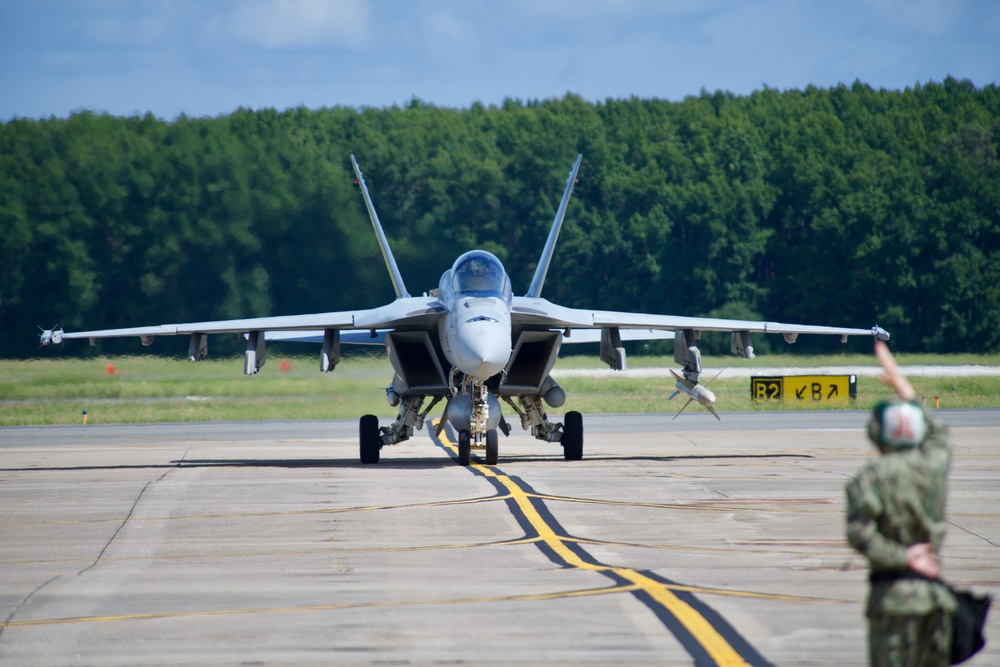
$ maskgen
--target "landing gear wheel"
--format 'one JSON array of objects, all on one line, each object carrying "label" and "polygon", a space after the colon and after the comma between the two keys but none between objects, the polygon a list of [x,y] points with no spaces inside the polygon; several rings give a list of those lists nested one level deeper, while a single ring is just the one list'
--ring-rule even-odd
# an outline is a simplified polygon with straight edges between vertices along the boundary
[{"label": "landing gear wheel", "polygon": [[379,462],[380,456],[381,442],[378,423],[378,417],[374,415],[365,415],[360,418],[359,426],[360,444],[360,458],[362,464],[375,464]]},{"label": "landing gear wheel", "polygon": [[581,460],[583,457],[583,425],[581,413],[574,411],[566,412],[563,428],[563,433],[561,441],[564,449],[564,456],[565,460]]},{"label": "landing gear wheel", "polygon": [[467,466],[471,464],[471,437],[469,431],[465,430],[460,430],[458,437],[458,445],[459,461],[460,465]]},{"label": "landing gear wheel", "polygon": [[486,436],[486,465],[496,465],[498,461],[498,433],[496,429],[487,431]]}]

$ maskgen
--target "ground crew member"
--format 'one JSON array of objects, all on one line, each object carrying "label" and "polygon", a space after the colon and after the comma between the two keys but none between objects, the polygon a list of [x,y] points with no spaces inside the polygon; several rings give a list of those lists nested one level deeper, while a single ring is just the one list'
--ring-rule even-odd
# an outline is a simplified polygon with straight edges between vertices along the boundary
[{"label": "ground crew member", "polygon": [[871,666],[915,666],[948,665],[950,661],[951,622],[956,606],[955,599],[940,579],[939,554],[946,527],[944,510],[950,451],[945,425],[916,402],[916,392],[897,366],[885,343],[877,340],[874,351],[884,370],[879,379],[895,391],[897,399],[878,404],[869,423],[869,435],[882,455],[864,469],[847,486],[847,535],[852,546],[869,559],[871,586],[866,612],[869,623],[869,657]]}]

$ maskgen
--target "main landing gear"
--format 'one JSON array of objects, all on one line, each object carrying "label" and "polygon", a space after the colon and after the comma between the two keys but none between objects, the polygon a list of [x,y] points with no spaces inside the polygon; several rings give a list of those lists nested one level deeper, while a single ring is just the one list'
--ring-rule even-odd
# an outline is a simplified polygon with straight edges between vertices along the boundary
[{"label": "main landing gear", "polygon": [[[485,465],[497,465],[499,458],[499,430],[509,436],[510,426],[501,415],[496,398],[484,385],[476,384],[470,388],[463,404],[457,391],[449,400],[439,428],[443,428],[445,419],[455,426],[466,426],[458,431],[458,463],[464,466],[472,465],[472,448],[485,449]],[[507,396],[502,397],[521,418],[523,427],[539,440],[561,444],[565,461],[574,461],[583,459],[583,422],[581,413],[574,411],[565,412],[564,423],[550,422],[542,408],[540,395],[531,394],[518,397],[520,406]],[[428,411],[439,401],[438,397],[424,410],[421,404],[423,397],[406,397],[400,409],[400,417],[390,427],[380,428],[376,415],[365,415],[360,418],[359,425],[360,459],[362,464],[377,464],[380,459],[380,451],[384,444],[394,444],[408,438],[415,428],[419,428]],[[491,411],[490,400],[494,403]]]},{"label": "main landing gear", "polygon": [[377,464],[380,459],[380,450],[382,446],[379,427],[378,417],[374,415],[365,415],[360,418],[359,426],[360,436],[360,458],[362,464]]},{"label": "main landing gear", "polygon": [[583,425],[581,412],[571,411],[566,413],[563,428],[561,443],[563,447],[565,460],[581,460],[583,456]]}]

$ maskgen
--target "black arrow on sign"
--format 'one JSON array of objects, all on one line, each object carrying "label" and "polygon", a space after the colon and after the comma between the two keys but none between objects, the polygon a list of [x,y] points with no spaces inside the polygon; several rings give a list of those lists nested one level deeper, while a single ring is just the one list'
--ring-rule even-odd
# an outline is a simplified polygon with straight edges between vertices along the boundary
[{"label": "black arrow on sign", "polygon": [[839,389],[837,385],[831,385],[831,390],[827,397],[828,399],[834,396],[839,395]]}]

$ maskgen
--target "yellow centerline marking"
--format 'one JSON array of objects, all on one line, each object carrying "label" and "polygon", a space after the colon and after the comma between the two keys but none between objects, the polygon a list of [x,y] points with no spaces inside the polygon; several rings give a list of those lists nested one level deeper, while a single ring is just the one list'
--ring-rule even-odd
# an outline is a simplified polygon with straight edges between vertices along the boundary
[{"label": "yellow centerline marking", "polygon": [[508,491],[531,525],[538,533],[544,543],[569,565],[579,569],[593,571],[610,571],[646,593],[673,614],[719,665],[747,665],[742,658],[715,629],[712,625],[686,603],[682,601],[664,585],[630,568],[619,568],[588,563],[578,556],[551,528],[534,508],[528,495],[507,476],[497,472],[489,466],[475,465],[480,472],[499,481]]},{"label": "yellow centerline marking", "polygon": [[[538,534],[541,539],[563,562],[572,567],[587,571],[610,572],[630,583],[630,588],[644,592],[666,609],[680,622],[718,665],[728,667],[749,665],[740,655],[703,616],[669,590],[668,586],[649,577],[631,568],[613,567],[591,563],[584,560],[567,545],[568,541],[558,535],[532,505],[531,496],[513,481],[510,477],[491,466],[472,462],[471,467],[487,477],[495,479],[507,489],[510,498],[517,504],[523,515]],[[438,436],[441,442],[457,454],[457,450],[442,431]]]}]

